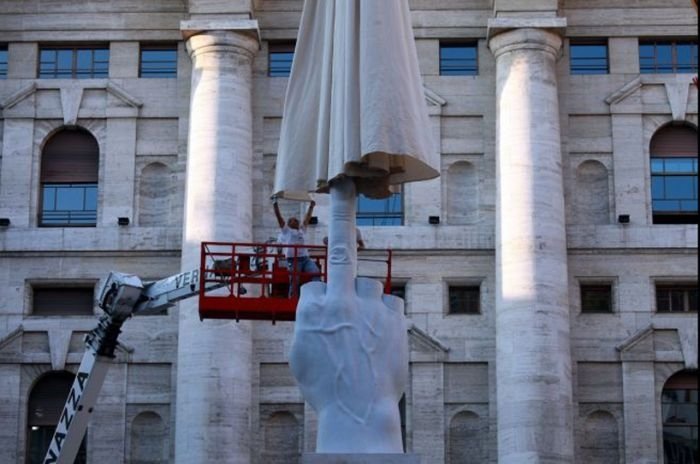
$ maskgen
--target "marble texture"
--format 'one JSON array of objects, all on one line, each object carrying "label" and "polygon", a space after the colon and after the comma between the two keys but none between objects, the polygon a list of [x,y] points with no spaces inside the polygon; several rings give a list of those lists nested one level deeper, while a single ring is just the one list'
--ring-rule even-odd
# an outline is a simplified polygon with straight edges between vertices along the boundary
[{"label": "marble texture", "polygon": [[497,135],[496,306],[496,363],[499,461],[513,464],[531,462],[572,463],[574,458],[569,320],[567,281],[567,259],[558,97],[555,64],[562,42],[560,35],[540,29],[523,28],[504,32],[491,38],[490,47],[497,60]]}]

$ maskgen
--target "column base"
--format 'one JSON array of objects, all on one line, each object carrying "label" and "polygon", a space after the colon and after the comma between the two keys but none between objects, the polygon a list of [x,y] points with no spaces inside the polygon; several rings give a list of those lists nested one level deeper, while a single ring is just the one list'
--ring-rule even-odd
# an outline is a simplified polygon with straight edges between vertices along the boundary
[{"label": "column base", "polygon": [[420,456],[416,454],[341,454],[319,453],[303,453],[301,460],[301,464],[421,464]]}]

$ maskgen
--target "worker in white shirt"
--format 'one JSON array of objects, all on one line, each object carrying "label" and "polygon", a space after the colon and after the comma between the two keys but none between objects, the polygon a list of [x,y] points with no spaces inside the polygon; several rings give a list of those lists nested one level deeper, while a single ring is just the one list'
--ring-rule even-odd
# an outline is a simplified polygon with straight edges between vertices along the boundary
[{"label": "worker in white shirt", "polygon": [[[278,243],[285,245],[304,245],[305,241],[306,229],[311,219],[315,201],[311,201],[305,216],[301,224],[298,218],[292,216],[285,221],[280,211],[277,197],[273,195],[272,199],[274,211],[280,228],[280,232],[278,236]],[[320,281],[320,271],[315,262],[311,259],[307,248],[300,247],[296,248],[290,247],[285,247],[284,252],[290,274],[290,283],[289,294],[290,296],[298,294],[299,277],[300,273],[307,273],[312,275],[312,280]]]}]

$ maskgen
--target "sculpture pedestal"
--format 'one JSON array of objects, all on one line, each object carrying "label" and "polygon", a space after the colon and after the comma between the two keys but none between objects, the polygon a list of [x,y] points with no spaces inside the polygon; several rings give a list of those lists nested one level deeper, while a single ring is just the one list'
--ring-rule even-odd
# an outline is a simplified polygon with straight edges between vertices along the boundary
[{"label": "sculpture pedestal", "polygon": [[316,453],[306,453],[302,455],[301,464],[421,464],[420,456],[416,454],[338,454]]}]

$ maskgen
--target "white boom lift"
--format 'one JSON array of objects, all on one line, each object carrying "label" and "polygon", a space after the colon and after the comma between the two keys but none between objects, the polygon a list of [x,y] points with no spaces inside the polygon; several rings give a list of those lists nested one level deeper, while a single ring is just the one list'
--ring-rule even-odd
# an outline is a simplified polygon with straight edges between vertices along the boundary
[{"label": "white boom lift", "polygon": [[[117,339],[123,323],[134,314],[149,314],[157,313],[173,305],[178,301],[199,294],[200,280],[199,276],[200,270],[194,269],[151,283],[144,283],[136,276],[115,272],[111,272],[99,291],[97,304],[105,312],[100,318],[98,325],[86,337],[86,351],[84,355],[44,460],[44,464],[73,464],[84,435],[92,412],[118,344]],[[214,284],[206,290],[220,288],[224,284]]]}]

